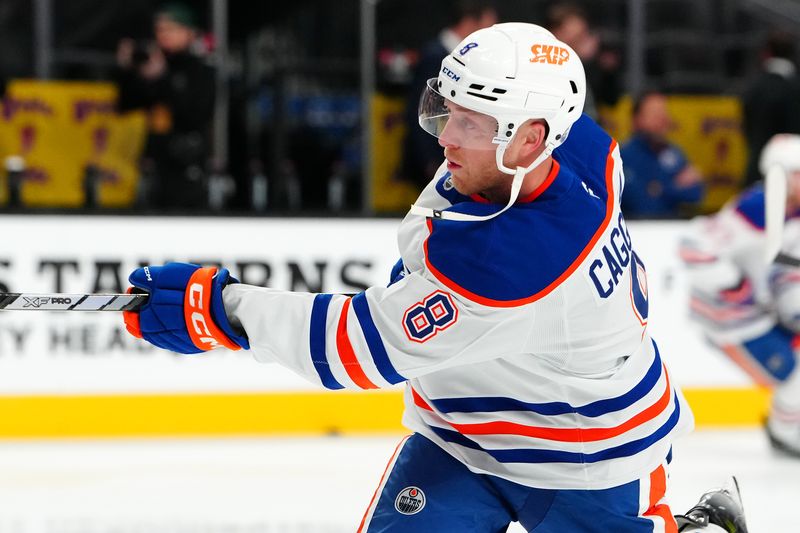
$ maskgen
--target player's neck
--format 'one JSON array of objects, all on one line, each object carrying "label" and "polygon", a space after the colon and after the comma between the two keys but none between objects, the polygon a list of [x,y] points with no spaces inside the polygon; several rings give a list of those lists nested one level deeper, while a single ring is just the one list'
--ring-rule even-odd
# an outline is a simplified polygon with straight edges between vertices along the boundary
[{"label": "player's neck", "polygon": [[[524,198],[528,196],[540,186],[547,178],[551,171],[553,162],[552,157],[547,157],[541,164],[526,175],[519,193],[516,199]],[[503,204],[507,203],[511,192],[512,176],[506,176],[503,184],[495,188],[482,191],[479,195],[490,202]]]},{"label": "player's neck", "polygon": [[535,191],[548,177],[552,169],[553,161],[552,157],[547,157],[543,162],[525,176],[519,195],[519,198],[525,198]]}]

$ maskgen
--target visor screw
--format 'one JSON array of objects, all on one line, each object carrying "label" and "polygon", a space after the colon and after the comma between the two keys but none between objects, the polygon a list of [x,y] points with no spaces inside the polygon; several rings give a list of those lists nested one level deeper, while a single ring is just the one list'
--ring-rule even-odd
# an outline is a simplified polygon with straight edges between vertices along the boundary
[{"label": "visor screw", "polygon": [[442,82],[440,81],[438,81],[438,87],[441,88],[442,86]]},{"label": "visor screw", "polygon": [[558,134],[557,136],[556,134],[555,140],[560,140],[562,136],[560,135],[562,134]]},{"label": "visor screw", "polygon": [[506,137],[510,137],[512,136],[512,132],[510,131],[506,131],[505,135]]},{"label": "visor screw", "polygon": [[456,93],[454,90],[450,90],[452,91],[450,93],[452,97],[455,97]]},{"label": "visor screw", "polygon": [[512,129],[514,128],[514,124],[513,123],[509,123],[508,125],[508,129]]}]

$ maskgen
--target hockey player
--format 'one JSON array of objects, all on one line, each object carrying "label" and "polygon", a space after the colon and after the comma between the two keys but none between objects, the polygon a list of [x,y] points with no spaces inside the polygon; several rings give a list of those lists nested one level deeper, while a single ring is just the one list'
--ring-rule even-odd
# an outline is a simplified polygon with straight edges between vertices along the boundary
[{"label": "hockey player", "polygon": [[[763,261],[765,242],[765,197],[762,185],[756,185],[731,201],[717,215],[695,218],[680,250],[681,256],[688,268],[691,286],[690,302],[692,315],[700,325],[709,341],[726,354],[752,377],[757,384],[775,388],[766,427],[767,433],[773,446],[800,458],[800,371],[797,362],[797,350],[800,344],[800,269]],[[771,139],[762,153],[760,169],[764,176],[773,165],[781,166],[787,176],[787,218],[783,235],[783,251],[789,255],[800,256],[800,135],[778,135]]]},{"label": "hockey player", "polygon": [[647,331],[648,297],[645,267],[635,250],[618,205],[624,181],[617,143],[582,113],[585,91],[584,71],[574,51],[537,25],[509,23],[477,31],[465,39],[443,61],[438,77],[430,81],[420,103],[420,125],[438,138],[446,159],[398,229],[400,257],[387,286],[374,286],[355,296],[297,293],[238,284],[226,270],[179,264],[139,269],[130,276],[131,284],[151,295],[142,311],[125,315],[129,331],[163,348],[193,354],[220,346],[250,349],[258,361],[276,361],[328,389],[372,389],[405,382],[405,424],[413,433],[400,442],[357,531],[374,532],[500,532],[515,520],[533,532],[676,532],[678,527],[665,499],[672,440],[692,427],[692,416]]}]

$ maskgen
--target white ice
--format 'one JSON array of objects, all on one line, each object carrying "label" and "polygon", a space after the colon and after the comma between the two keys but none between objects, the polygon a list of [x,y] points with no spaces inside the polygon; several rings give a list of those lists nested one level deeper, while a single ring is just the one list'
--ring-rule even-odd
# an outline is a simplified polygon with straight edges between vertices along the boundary
[{"label": "white ice", "polygon": [[[326,533],[355,531],[389,458],[401,436],[351,437],[97,440],[0,442],[0,533]],[[751,533],[800,532],[800,461],[773,454],[760,430],[725,431],[698,431],[677,443],[671,474],[673,511],[684,510],[694,503],[705,488],[720,484],[733,472],[740,480]],[[523,529],[513,526],[510,531],[519,532]]]}]

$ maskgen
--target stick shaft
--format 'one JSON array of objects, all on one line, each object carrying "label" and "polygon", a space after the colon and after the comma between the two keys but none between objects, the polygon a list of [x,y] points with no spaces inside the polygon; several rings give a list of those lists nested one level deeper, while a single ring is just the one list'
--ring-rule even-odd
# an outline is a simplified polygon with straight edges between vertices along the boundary
[{"label": "stick shaft", "polygon": [[0,293],[0,310],[77,311],[129,311],[138,309],[146,302],[149,295],[145,294],[74,294],[52,293],[43,294],[25,293]]},{"label": "stick shaft", "polygon": [[767,264],[771,263],[779,253],[782,247],[786,213],[786,205],[788,192],[786,172],[779,165],[774,165],[768,171],[765,177],[764,191],[765,195],[765,218],[764,259]]},{"label": "stick shaft", "polygon": [[779,252],[775,258],[774,262],[778,264],[794,267],[800,267],[800,258],[792,256]]}]

